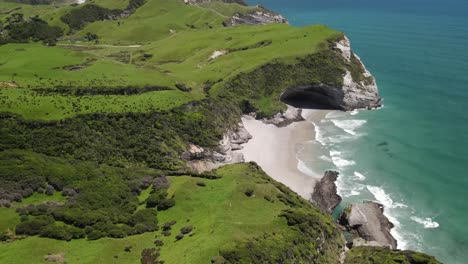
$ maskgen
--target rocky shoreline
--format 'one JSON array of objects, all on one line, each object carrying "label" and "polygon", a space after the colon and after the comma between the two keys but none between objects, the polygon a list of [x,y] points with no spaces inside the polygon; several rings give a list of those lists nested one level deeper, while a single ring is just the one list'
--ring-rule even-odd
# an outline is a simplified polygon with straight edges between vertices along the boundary
[{"label": "rocky shoreline", "polygon": [[[384,206],[378,203],[371,201],[363,201],[365,202],[351,204],[342,211],[338,219],[338,223],[342,229],[352,235],[346,237],[346,243],[348,248],[360,246],[371,246],[386,247],[392,249],[397,249],[397,242],[390,232],[394,226],[384,214]],[[331,214],[343,199],[335,192],[337,188],[335,182],[338,177],[338,172],[332,171],[327,171],[321,181],[316,184],[311,200],[315,204],[325,213]]]}]

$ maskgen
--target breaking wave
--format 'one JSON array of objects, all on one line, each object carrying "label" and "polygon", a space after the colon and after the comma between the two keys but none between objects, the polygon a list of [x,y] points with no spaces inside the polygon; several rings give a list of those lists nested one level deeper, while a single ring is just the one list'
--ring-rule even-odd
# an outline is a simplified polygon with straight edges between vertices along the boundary
[{"label": "breaking wave", "polygon": [[358,135],[356,131],[359,128],[368,122],[365,120],[343,120],[331,119],[331,120],[335,126],[340,128],[345,131],[345,132],[354,136]]},{"label": "breaking wave", "polygon": [[430,218],[429,217],[425,218],[415,217],[417,216],[412,216],[411,219],[412,220],[424,226],[425,229],[430,229],[437,228],[440,226],[439,223],[438,223],[434,221]]}]

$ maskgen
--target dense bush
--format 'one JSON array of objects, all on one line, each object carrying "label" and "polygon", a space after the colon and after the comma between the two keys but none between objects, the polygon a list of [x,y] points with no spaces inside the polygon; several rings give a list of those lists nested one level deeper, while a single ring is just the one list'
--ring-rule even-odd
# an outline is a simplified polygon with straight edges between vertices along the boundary
[{"label": "dense bush", "polygon": [[157,209],[160,211],[166,210],[174,206],[175,206],[175,200],[173,199],[162,199],[158,205],[157,204]]},{"label": "dense bush", "polygon": [[138,224],[143,225],[147,231],[153,231],[158,229],[157,223],[158,223],[156,215],[157,215],[157,211],[154,209],[150,209],[146,208],[138,211],[133,214],[130,218],[128,222],[129,224],[134,226]]},{"label": "dense bush", "polygon": [[130,0],[128,5],[125,10],[115,9],[109,9],[93,4],[87,4],[83,6],[73,9],[60,18],[61,20],[71,28],[69,29],[78,30],[83,29],[85,25],[96,21],[111,20],[119,19],[120,18],[124,18],[134,12],[138,8],[146,2],[143,0]]},{"label": "dense bush", "polygon": [[54,224],[50,224],[41,230],[40,235],[40,236],[45,237],[57,239],[70,241],[72,239],[77,239],[82,238],[85,236],[85,232],[81,229],[71,226],[66,226]]},{"label": "dense bush", "polygon": [[413,264],[440,264],[440,262],[433,257],[423,253],[406,250],[402,251],[398,250],[391,250],[387,248],[377,247],[356,247],[347,252],[346,257],[345,264],[371,264],[390,263]]},{"label": "dense bush", "polygon": [[56,40],[63,35],[63,30],[59,27],[47,25],[49,24],[36,16],[26,20],[24,19],[22,14],[15,13],[7,19],[7,23],[2,31],[0,27],[0,44],[7,43],[21,42],[36,41],[41,41],[49,45],[55,45]]},{"label": "dense bush", "polygon": [[161,203],[167,196],[167,190],[165,189],[160,189],[156,191],[151,193],[149,197],[146,200],[146,207],[149,208],[154,208],[161,204]]},{"label": "dense bush", "polygon": [[53,224],[54,220],[54,219],[48,216],[38,216],[40,217],[31,218],[25,221],[21,222],[17,225],[15,230],[16,234],[23,235],[36,235],[40,234],[43,230],[43,229],[52,224]]},{"label": "dense bush", "polygon": [[114,166],[123,167],[133,164],[141,166],[145,165],[152,168],[175,171],[185,167],[185,163],[180,159],[179,154],[185,150],[185,143],[192,143],[208,147],[217,145],[225,130],[237,123],[240,112],[234,103],[229,100],[209,101],[193,103],[165,112],[156,112],[136,114],[132,113],[124,114],[97,114],[85,115],[60,121],[43,122],[25,121],[18,117],[8,114],[0,115],[0,149],[28,149],[51,156],[58,156],[102,163]]},{"label": "dense bush", "polygon": [[81,7],[73,9],[65,15],[61,17],[61,20],[71,28],[71,29],[78,30],[82,29],[87,23],[91,23],[97,21],[101,21],[109,19],[112,19],[112,17],[116,17],[124,11],[117,9],[112,10],[93,4],[87,4]]}]

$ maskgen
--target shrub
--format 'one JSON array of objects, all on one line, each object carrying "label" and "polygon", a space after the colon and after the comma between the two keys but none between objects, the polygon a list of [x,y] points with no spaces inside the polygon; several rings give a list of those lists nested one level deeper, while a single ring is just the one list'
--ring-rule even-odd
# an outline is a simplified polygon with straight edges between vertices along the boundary
[{"label": "shrub", "polygon": [[172,233],[168,230],[164,230],[166,231],[162,231],[162,234],[165,236],[170,236],[171,234]]},{"label": "shrub", "polygon": [[182,234],[186,234],[190,233],[193,229],[193,227],[191,226],[187,226],[180,229],[180,230]]},{"label": "shrub", "polygon": [[182,239],[184,236],[183,234],[179,234],[175,237],[177,241]]},{"label": "shrub", "polygon": [[23,222],[20,222],[16,227],[16,234],[25,235],[35,235],[40,234],[45,227],[53,223],[53,218],[45,216],[40,216],[36,218],[32,218]]},{"label": "shrub", "polygon": [[142,224],[154,227],[156,230],[157,226],[157,218],[156,216],[157,212],[155,209],[151,209],[145,208],[147,209],[143,209],[136,212],[130,217],[129,222],[130,225],[134,226],[138,224]]},{"label": "shrub", "polygon": [[174,220],[173,221],[167,222],[163,224],[162,229],[164,231],[166,231],[171,230],[172,226],[177,222]]},{"label": "shrub", "polygon": [[96,240],[100,238],[105,237],[106,235],[105,233],[99,230],[92,230],[91,232],[87,234],[87,239],[90,240]]},{"label": "shrub", "polygon": [[150,195],[146,200],[146,207],[149,208],[153,208],[158,206],[167,196],[167,190],[165,189],[159,189],[150,194]]},{"label": "shrub", "polygon": [[254,194],[254,190],[250,188],[245,191],[245,196],[246,194],[249,198],[250,197]]},{"label": "shrub", "polygon": [[163,241],[159,240],[155,240],[154,243],[156,246],[160,247],[164,245]]},{"label": "shrub", "polygon": [[152,248],[151,249],[147,248],[148,249],[144,249],[141,254],[141,258],[140,260],[141,264],[157,264],[161,263],[158,259],[160,255],[158,251],[156,249]]},{"label": "shrub", "polygon": [[[47,226],[41,231],[40,236],[45,237],[61,240],[63,240],[70,241],[73,237],[72,233],[70,232],[68,227],[64,226],[59,226],[55,224],[52,224]],[[83,233],[84,234],[83,230],[77,229]],[[70,227],[76,229],[78,228]]]},{"label": "shrub", "polygon": [[197,182],[196,184],[197,186],[206,187],[206,184],[203,182]]},{"label": "shrub", "polygon": [[166,210],[174,206],[175,206],[175,200],[173,199],[165,199],[161,200],[157,207],[157,209],[161,211]]},{"label": "shrub", "polygon": [[2,232],[1,234],[0,232],[0,241],[7,241],[11,238],[10,237],[6,232]]}]

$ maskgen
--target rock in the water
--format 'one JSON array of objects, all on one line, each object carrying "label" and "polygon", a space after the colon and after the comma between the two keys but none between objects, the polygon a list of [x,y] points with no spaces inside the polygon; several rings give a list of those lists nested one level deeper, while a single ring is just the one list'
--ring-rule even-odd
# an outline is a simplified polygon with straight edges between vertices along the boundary
[{"label": "rock in the water", "polygon": [[383,213],[384,209],[383,205],[369,201],[364,201],[366,202],[351,205],[345,209],[340,217],[340,223],[345,226],[350,230],[356,230],[359,236],[366,241],[365,243],[355,239],[356,244],[363,245],[379,245],[388,247],[395,250],[397,246],[397,240],[391,235],[390,230],[394,226]]},{"label": "rock in the water", "polygon": [[315,184],[314,191],[311,198],[313,203],[317,205],[323,213],[331,214],[336,207],[342,200],[341,196],[337,195],[337,188],[335,182],[337,180],[339,172],[333,171],[326,171],[323,178]]}]

